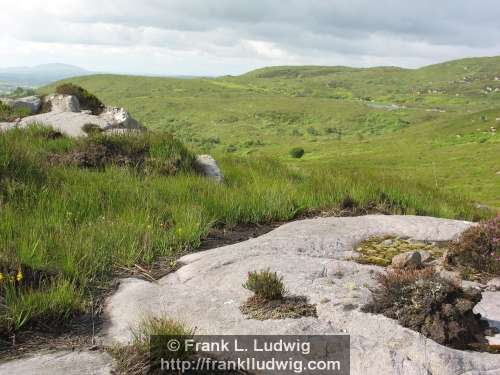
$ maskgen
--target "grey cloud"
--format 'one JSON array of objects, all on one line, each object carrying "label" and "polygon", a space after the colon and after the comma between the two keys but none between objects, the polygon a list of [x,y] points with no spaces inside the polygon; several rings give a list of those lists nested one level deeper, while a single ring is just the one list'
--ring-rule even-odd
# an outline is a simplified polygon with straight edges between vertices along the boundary
[{"label": "grey cloud", "polygon": [[[500,7],[498,0],[418,0],[154,0],[72,0],[71,4],[64,0],[52,0],[46,7],[34,0],[24,0],[23,4],[32,3],[33,7],[20,7],[12,0],[7,0],[0,18],[9,37],[27,42],[58,43],[72,45],[111,46],[119,48],[147,46],[173,51],[190,51],[196,54],[219,56],[237,61],[254,57],[263,63],[350,61],[395,63],[434,61],[465,53],[470,54],[499,53],[500,25],[498,18]],[[266,43],[275,52],[259,55],[258,45],[251,41]]]}]

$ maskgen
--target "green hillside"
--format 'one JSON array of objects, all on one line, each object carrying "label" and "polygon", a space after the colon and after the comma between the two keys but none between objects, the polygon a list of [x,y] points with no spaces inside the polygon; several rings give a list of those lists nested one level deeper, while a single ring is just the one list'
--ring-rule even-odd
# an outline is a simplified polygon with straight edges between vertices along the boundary
[{"label": "green hillside", "polygon": [[[469,197],[475,202],[500,208],[500,138],[499,134],[500,120],[500,57],[458,60],[414,70],[389,67],[358,69],[343,67],[275,67],[259,69],[237,77],[229,76],[211,79],[184,79],[99,75],[71,79],[96,94],[105,102],[125,107],[137,118],[150,128],[167,130],[174,133],[194,150],[243,157],[267,156],[287,162],[295,167],[306,168],[317,165],[352,172],[367,171],[378,176],[411,178],[416,182]],[[291,147],[303,147],[306,155],[299,160],[289,157]]]}]

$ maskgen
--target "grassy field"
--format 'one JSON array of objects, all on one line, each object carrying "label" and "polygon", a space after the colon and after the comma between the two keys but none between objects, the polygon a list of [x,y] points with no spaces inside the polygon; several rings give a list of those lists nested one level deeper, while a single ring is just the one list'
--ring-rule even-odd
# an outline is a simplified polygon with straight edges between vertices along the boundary
[{"label": "grassy field", "polygon": [[[0,336],[5,338],[25,328],[53,329],[90,310],[92,302],[119,270],[137,265],[146,268],[159,262],[166,264],[185,251],[194,250],[214,226],[230,227],[240,223],[264,223],[289,220],[311,212],[345,210],[358,213],[374,211],[478,220],[493,212],[474,208],[473,201],[500,207],[498,164],[500,145],[498,133],[491,131],[500,115],[494,70],[500,59],[481,59],[480,63],[468,60],[412,71],[393,68],[364,69],[303,67],[263,69],[243,76],[212,79],[179,79],[97,75],[70,80],[98,95],[105,103],[123,106],[155,132],[136,137],[105,137],[98,134],[83,140],[69,139],[48,129],[34,128],[0,133]],[[211,152],[216,156],[227,179],[221,185],[195,173],[192,160],[196,152]],[[305,155],[299,160],[288,155],[292,147],[304,147]],[[428,83],[431,93],[417,94]],[[455,83],[466,76],[466,83]],[[53,91],[53,85],[41,91]]]},{"label": "grassy field", "polygon": [[[306,169],[317,164],[349,173],[368,170],[379,176],[407,177],[469,198],[478,203],[500,208],[500,105],[500,57],[455,61],[414,70],[395,68],[356,69],[341,67],[280,67],[260,69],[241,76],[210,79],[182,79],[100,75],[79,78],[71,80],[97,94],[104,102],[125,107],[148,127],[173,132],[192,149],[222,155],[268,157]],[[306,152],[302,159],[294,160],[288,156],[291,147],[303,147]]]}]

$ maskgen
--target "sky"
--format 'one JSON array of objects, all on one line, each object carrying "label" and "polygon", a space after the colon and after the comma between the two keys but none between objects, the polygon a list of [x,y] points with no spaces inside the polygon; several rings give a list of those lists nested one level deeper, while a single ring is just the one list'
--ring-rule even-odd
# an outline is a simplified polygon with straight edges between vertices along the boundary
[{"label": "sky", "polygon": [[464,57],[500,55],[500,0],[224,0],[1,0],[0,25],[0,67],[25,66],[49,63],[64,63],[76,65],[92,71],[157,75],[213,75],[240,74],[259,67],[281,65],[345,65],[357,67],[388,65],[407,67],[417,67]]}]

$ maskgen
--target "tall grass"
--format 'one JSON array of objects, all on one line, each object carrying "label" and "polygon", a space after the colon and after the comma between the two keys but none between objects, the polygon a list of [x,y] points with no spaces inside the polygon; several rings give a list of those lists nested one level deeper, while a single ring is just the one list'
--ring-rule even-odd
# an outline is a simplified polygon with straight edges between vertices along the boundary
[{"label": "tall grass", "polygon": [[[183,166],[175,176],[165,176],[159,167],[147,173],[139,173],[134,169],[110,165],[98,170],[51,164],[47,162],[50,153],[70,151],[78,146],[78,141],[47,136],[49,130],[37,128],[0,133],[0,270],[8,264],[49,272],[57,277],[40,288],[20,287],[17,292],[8,294],[5,285],[0,287],[0,325],[11,327],[13,319],[23,323],[14,325],[14,329],[56,316],[61,321],[82,310],[94,287],[110,279],[117,266],[130,266],[136,263],[147,264],[161,257],[196,248],[214,225],[234,225],[238,223],[259,223],[291,219],[312,209],[330,209],[349,204],[358,208],[383,207],[390,212],[469,219],[481,218],[468,201],[412,181],[382,179],[365,171],[348,174],[317,167],[306,171],[290,169],[275,161],[264,159],[220,159],[227,181],[220,185],[188,169],[193,156],[174,140],[165,137],[163,143],[154,140],[153,155],[158,166],[180,155]],[[60,301],[49,306],[41,304],[41,300],[55,300]]]}]

